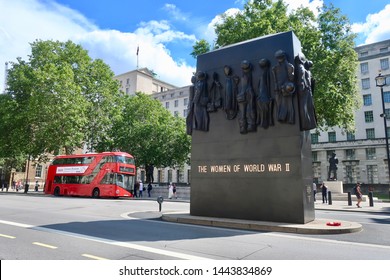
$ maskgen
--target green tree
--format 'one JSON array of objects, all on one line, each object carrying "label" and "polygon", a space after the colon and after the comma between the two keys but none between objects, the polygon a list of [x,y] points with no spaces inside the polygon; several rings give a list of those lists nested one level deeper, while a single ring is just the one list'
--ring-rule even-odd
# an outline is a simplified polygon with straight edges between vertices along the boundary
[{"label": "green tree", "polygon": [[[326,129],[330,126],[338,126],[350,131],[354,129],[354,113],[360,104],[357,86],[356,72],[357,66],[357,55],[354,49],[356,35],[351,32],[351,26],[347,17],[341,14],[341,11],[332,5],[328,6],[324,5],[316,17],[308,8],[301,7],[288,14],[287,5],[281,0],[274,2],[270,0],[253,0],[246,3],[242,11],[234,15],[223,14],[221,23],[216,24],[215,29],[217,37],[215,47],[217,48],[250,39],[258,37],[292,30],[296,34],[302,45],[302,51],[308,59],[313,61],[314,66],[311,70],[316,81],[316,86],[314,97],[319,129]],[[196,55],[204,53],[203,49],[195,45],[193,50],[199,50]]]},{"label": "green tree", "polygon": [[202,39],[198,41],[197,41],[193,47],[193,51],[191,54],[192,57],[196,59],[199,54],[205,53],[211,50],[211,48],[210,44],[206,40]]},{"label": "green tree", "polygon": [[105,140],[105,131],[111,128],[110,118],[116,118],[120,113],[120,100],[122,96],[119,90],[119,84],[113,79],[114,73],[100,60],[93,61],[89,56],[86,50],[70,41],[64,42],[38,40],[31,44],[32,51],[27,62],[20,58],[14,63],[8,73],[7,90],[11,105],[7,114],[13,117],[9,138],[14,141],[13,148],[35,158],[44,154],[64,150],[68,154],[88,143],[93,148],[98,141]]},{"label": "green tree", "polygon": [[143,93],[138,93],[133,96],[125,96],[122,117],[115,122],[110,133],[110,141],[103,143],[98,147],[100,151],[117,149],[128,152],[134,156],[138,166],[145,166],[152,164],[157,167],[179,166],[187,161],[190,150],[190,138],[186,133],[185,122],[183,118],[172,116],[169,111],[162,107],[160,102]]}]

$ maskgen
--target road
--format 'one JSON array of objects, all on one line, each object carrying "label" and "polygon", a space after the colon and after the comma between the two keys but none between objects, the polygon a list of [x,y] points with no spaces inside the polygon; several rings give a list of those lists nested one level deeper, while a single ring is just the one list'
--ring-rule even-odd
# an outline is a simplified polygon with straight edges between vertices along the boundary
[{"label": "road", "polygon": [[[97,259],[120,260],[237,260],[350,260],[354,259],[365,260],[390,260],[390,240],[388,236],[390,229],[390,215],[370,213],[357,213],[316,210],[316,218],[336,219],[357,222],[363,224],[363,231],[357,233],[326,235],[302,235],[286,233],[259,232],[170,223],[159,220],[158,202],[148,200],[110,199],[98,199],[15,194],[0,194],[0,260],[76,260]],[[165,201],[162,207],[162,212],[181,212],[189,210],[189,202]]]}]

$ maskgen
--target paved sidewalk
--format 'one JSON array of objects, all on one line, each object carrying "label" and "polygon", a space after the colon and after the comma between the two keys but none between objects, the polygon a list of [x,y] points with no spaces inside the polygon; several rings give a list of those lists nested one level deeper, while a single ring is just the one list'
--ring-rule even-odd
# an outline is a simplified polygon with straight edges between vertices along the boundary
[{"label": "paved sidewalk", "polygon": [[323,203],[318,201],[316,202],[315,203],[315,209],[322,210],[343,211],[360,212],[364,212],[385,213],[390,214],[390,202],[384,202],[374,201],[374,205],[372,206],[373,207],[369,206],[369,201],[363,202],[359,205],[363,208],[359,208],[356,206],[356,202],[352,201],[352,205],[350,206],[348,205],[348,201],[332,201],[332,205],[327,204],[323,204]]}]

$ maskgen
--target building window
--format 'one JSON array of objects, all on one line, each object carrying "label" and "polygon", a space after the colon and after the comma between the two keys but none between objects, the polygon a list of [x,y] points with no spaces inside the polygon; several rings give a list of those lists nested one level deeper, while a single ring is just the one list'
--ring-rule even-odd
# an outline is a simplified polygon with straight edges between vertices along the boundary
[{"label": "building window", "polygon": [[366,158],[367,160],[371,160],[376,159],[376,149],[374,148],[367,148],[365,149],[366,153]]},{"label": "building window", "polygon": [[178,107],[179,103],[179,100],[175,100],[174,102],[174,106],[177,107]]},{"label": "building window", "polygon": [[361,73],[365,74],[363,73],[368,73],[368,62],[364,62],[366,63],[361,63],[360,65]]},{"label": "building window", "polygon": [[328,142],[336,142],[336,132],[328,132]]},{"label": "building window", "polygon": [[174,111],[174,116],[177,117],[179,116],[179,112],[178,111]]},{"label": "building window", "polygon": [[347,132],[347,141],[354,141],[355,139],[355,133],[351,132]]},{"label": "building window", "polygon": [[346,182],[350,184],[353,183],[355,183],[357,181],[356,176],[355,166],[351,165],[347,165],[346,168]]},{"label": "building window", "polygon": [[380,48],[380,53],[384,53],[388,51],[388,47],[382,47],[384,48]]},{"label": "building window", "polygon": [[184,98],[184,106],[188,106],[188,98]]},{"label": "building window", "polygon": [[385,111],[386,119],[389,120],[390,120],[390,108],[386,108]]},{"label": "building window", "polygon": [[371,129],[366,129],[366,139],[375,139],[375,129],[373,128],[369,128]]},{"label": "building window", "polygon": [[390,103],[390,92],[388,91],[384,92],[383,93],[383,99],[385,103]]},{"label": "building window", "polygon": [[364,113],[365,117],[365,121],[366,123],[370,123],[374,121],[373,112],[374,111],[365,111]]},{"label": "building window", "polygon": [[368,51],[364,51],[366,52],[361,52],[360,55],[360,57],[363,57],[368,56]]},{"label": "building window", "polygon": [[172,182],[172,171],[170,168],[168,171],[168,182]]},{"label": "building window", "polygon": [[158,170],[157,177],[158,183],[162,183],[163,181],[162,174],[162,170]]},{"label": "building window", "polygon": [[312,133],[311,136],[311,143],[314,144],[315,144],[319,142],[319,134],[317,133]]},{"label": "building window", "polygon": [[383,59],[380,60],[381,70],[385,70],[389,69],[389,59],[387,58]]},{"label": "building window", "polygon": [[378,174],[378,170],[377,165],[367,165],[367,183],[370,184],[379,183],[377,182]]},{"label": "building window", "polygon": [[129,94],[129,88],[126,88],[126,94]]},{"label": "building window", "polygon": [[187,117],[188,113],[188,111],[189,110],[185,109],[183,111],[183,117]]},{"label": "building window", "polygon": [[168,109],[169,109],[169,102],[166,102],[165,104],[165,108]]},{"label": "building window", "polygon": [[179,183],[181,182],[181,174],[180,169],[177,169],[176,172],[176,182]]},{"label": "building window", "polygon": [[38,164],[36,165],[35,174],[35,178],[41,178],[42,176],[42,165]]},{"label": "building window", "polygon": [[312,154],[312,160],[313,162],[317,162],[318,160],[318,152],[317,151],[313,151]]},{"label": "building window", "polygon": [[390,76],[386,76],[385,78],[386,82],[386,85],[390,85]]},{"label": "building window", "polygon": [[370,87],[370,79],[368,78],[363,79],[361,80],[362,88],[363,89],[369,89]]},{"label": "building window", "polygon": [[346,159],[349,160],[355,160],[355,150],[353,149],[346,149],[345,151]]},{"label": "building window", "polygon": [[364,106],[368,106],[372,105],[372,98],[371,94],[367,94],[363,95],[363,102]]}]

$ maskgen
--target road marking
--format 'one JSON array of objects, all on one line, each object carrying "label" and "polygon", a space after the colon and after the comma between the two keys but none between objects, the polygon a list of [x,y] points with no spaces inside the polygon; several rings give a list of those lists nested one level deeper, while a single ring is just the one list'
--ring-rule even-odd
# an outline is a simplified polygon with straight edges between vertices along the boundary
[{"label": "road marking", "polygon": [[51,249],[57,249],[58,247],[47,244],[42,243],[38,242],[33,242],[32,244],[43,247]]},{"label": "road marking", "polygon": [[39,231],[53,233],[73,237],[82,239],[92,241],[103,243],[110,245],[118,246],[131,249],[152,253],[180,259],[189,260],[211,260],[210,258],[206,258],[193,255],[165,250],[131,243],[121,242],[113,240],[80,234],[59,230],[52,229],[43,227],[25,224],[20,223],[16,223],[8,221],[0,220],[0,223]]},{"label": "road marking", "polygon": [[108,260],[108,259],[92,255],[88,254],[83,254],[81,255],[87,258],[98,260]]},{"label": "road marking", "polygon": [[0,234],[0,238],[1,237],[12,239],[15,239],[16,237],[8,235]]}]

